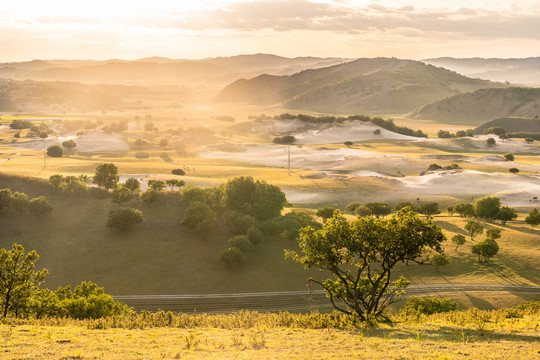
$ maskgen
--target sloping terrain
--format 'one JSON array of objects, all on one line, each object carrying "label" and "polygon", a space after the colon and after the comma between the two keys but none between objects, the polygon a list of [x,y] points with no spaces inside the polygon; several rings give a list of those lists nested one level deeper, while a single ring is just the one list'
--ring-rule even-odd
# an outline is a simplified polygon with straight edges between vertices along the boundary
[{"label": "sloping terrain", "polygon": [[273,55],[261,54],[254,54],[196,60],[172,59],[160,57],[152,57],[132,61],[120,60],[95,61],[91,60],[36,60],[28,62],[10,63],[0,63],[0,77],[18,79],[28,79],[54,81],[69,81],[91,83],[149,83],[170,84],[192,82],[219,82],[222,86],[241,77],[251,77],[266,73],[279,75],[296,73],[302,70],[340,64],[350,60],[341,58],[325,58],[309,57],[287,58]]},{"label": "sloping terrain", "polygon": [[429,102],[442,99],[465,91],[473,91],[481,88],[500,87],[504,85],[481,80],[467,78],[454,72],[432,66],[416,61],[391,58],[375,58],[371,59],[360,59],[343,64],[319,69],[308,70],[289,76],[279,76],[263,75],[247,80],[239,80],[225,87],[215,99],[219,102],[231,102],[263,105],[280,104],[287,108],[340,113],[404,113]]},{"label": "sloping terrain", "polygon": [[516,132],[527,132],[540,133],[540,118],[533,118],[507,117],[502,118],[498,118],[483,124],[474,129],[475,133],[483,134],[484,130],[493,127],[501,127],[505,129],[507,133]]},{"label": "sloping terrain", "polygon": [[482,89],[469,93],[461,94],[442,100],[425,105],[408,114],[409,117],[417,119],[426,119],[440,121],[455,124],[470,124],[479,125],[489,120],[504,117],[533,117],[540,114],[540,89],[516,87],[511,87],[503,89]]},{"label": "sloping terrain", "polygon": [[475,78],[480,78],[495,81],[508,81],[513,83],[528,84],[540,82],[540,57],[500,59],[502,58],[460,58],[442,57],[440,58],[426,59],[421,61],[429,64],[446,68],[467,76]]}]

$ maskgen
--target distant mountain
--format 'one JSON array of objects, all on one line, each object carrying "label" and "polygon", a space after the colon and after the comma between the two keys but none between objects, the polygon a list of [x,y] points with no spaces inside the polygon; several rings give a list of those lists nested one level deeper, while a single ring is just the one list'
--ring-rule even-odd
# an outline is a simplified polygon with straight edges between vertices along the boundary
[{"label": "distant mountain", "polygon": [[474,129],[475,133],[482,134],[484,130],[492,127],[501,127],[505,129],[507,133],[516,132],[523,132],[540,133],[540,118],[527,118],[509,117],[507,118],[498,118],[485,123]]},{"label": "distant mountain", "polygon": [[26,79],[52,81],[63,81],[93,83],[126,83],[139,84],[156,83],[163,84],[196,83],[208,83],[221,86],[243,77],[251,77],[266,73],[279,75],[292,74],[307,69],[318,68],[342,63],[351,60],[340,58],[323,58],[309,57],[289,58],[264,54],[230,56],[197,60],[173,59],[162,57],[150,57],[132,61],[113,59],[104,61],[86,60],[35,60],[30,62],[8,63],[0,63],[0,78],[10,78],[20,80]]},{"label": "distant mountain", "polygon": [[324,68],[308,70],[289,76],[274,76],[266,74],[247,80],[238,80],[227,86],[217,95],[215,101],[269,105],[278,104],[286,108],[292,109],[339,113],[391,114],[408,112],[421,105],[455,95],[461,92],[473,91],[481,88],[500,87],[505,85],[482,80],[468,78],[451,71],[415,61],[392,58],[366,58]]},{"label": "distant mountain", "polygon": [[407,115],[417,119],[427,119],[445,122],[455,124],[481,124],[486,121],[502,117],[533,117],[540,114],[540,88],[531,88],[510,87],[502,89],[482,89],[469,93],[461,94],[442,100],[425,105]]},{"label": "distant mountain", "polygon": [[479,78],[495,81],[507,81],[517,84],[527,84],[540,83],[540,57],[502,59],[498,58],[460,58],[443,57],[439,58],[421,60],[425,63],[449,69],[470,77]]}]

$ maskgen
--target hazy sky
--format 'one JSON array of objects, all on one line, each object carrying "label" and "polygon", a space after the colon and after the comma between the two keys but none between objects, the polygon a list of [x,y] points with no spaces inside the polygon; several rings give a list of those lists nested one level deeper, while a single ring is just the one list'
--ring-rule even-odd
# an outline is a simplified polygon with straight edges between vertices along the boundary
[{"label": "hazy sky", "polygon": [[257,53],[271,53],[289,57],[310,55],[315,56],[363,57],[390,56],[416,59],[444,56],[469,57],[517,57],[540,56],[540,0],[446,0],[222,0],[168,0],[139,1],[97,0],[86,1],[66,0],[0,0],[0,62],[39,59],[108,59],[113,58],[132,59],[150,56],[162,56],[176,58],[197,58]]}]

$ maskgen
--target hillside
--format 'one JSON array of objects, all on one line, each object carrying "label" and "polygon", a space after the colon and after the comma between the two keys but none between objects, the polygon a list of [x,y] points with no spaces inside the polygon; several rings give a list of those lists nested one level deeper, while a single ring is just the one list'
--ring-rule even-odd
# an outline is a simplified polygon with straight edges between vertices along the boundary
[{"label": "hillside", "polygon": [[289,58],[264,54],[254,54],[196,60],[172,59],[160,57],[152,57],[131,61],[113,59],[104,61],[84,60],[34,60],[29,62],[9,63],[0,63],[0,77],[16,79],[27,79],[53,81],[63,81],[93,83],[132,83],[173,84],[195,82],[217,82],[222,86],[241,77],[251,77],[266,73],[279,75],[296,73],[302,70],[339,64],[350,60],[341,58],[327,58],[307,57]]},{"label": "hillside", "polygon": [[482,134],[484,130],[492,127],[501,127],[505,129],[507,133],[516,132],[527,132],[540,133],[540,119],[536,118],[530,119],[532,118],[507,117],[505,118],[498,118],[483,124],[478,127],[474,129],[475,133]]},{"label": "hillside", "polygon": [[440,58],[426,59],[421,61],[429,64],[446,68],[467,76],[475,78],[480,78],[495,81],[507,81],[520,84],[528,84],[540,82],[540,57],[500,59],[502,58],[462,58],[442,57]]},{"label": "hillside", "polygon": [[440,121],[455,124],[468,124],[479,125],[489,120],[502,117],[533,117],[540,114],[540,89],[515,87],[510,87],[505,89],[482,89],[469,93],[461,94],[425,105],[413,111],[407,116],[417,119],[426,119]]},{"label": "hillside", "polygon": [[454,72],[415,61],[392,58],[365,58],[342,64],[319,69],[308,70],[289,76],[274,76],[266,74],[247,80],[239,80],[225,87],[216,97],[216,101],[268,105],[279,104],[287,108],[339,113],[404,113],[424,104],[466,91],[472,91],[482,88],[504,86],[491,82],[467,78]]}]

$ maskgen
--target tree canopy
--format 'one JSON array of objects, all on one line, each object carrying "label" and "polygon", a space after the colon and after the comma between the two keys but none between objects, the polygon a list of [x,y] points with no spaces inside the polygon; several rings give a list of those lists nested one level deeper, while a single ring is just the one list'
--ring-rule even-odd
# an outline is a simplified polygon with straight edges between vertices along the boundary
[{"label": "tree canopy", "polygon": [[427,248],[442,253],[441,242],[446,239],[440,228],[428,220],[421,220],[409,207],[399,211],[388,219],[358,218],[350,224],[341,213],[336,212],[332,218],[327,221],[322,230],[315,230],[309,227],[302,229],[300,236],[300,254],[287,250],[286,255],[307,268],[315,267],[330,272],[334,277],[322,281],[310,278],[308,282],[318,284],[324,288],[334,308],[344,313],[358,316],[362,321],[372,317],[384,317],[385,308],[398,300],[409,283],[403,276],[396,278],[392,271],[397,264],[409,261],[420,263],[426,260],[424,256]]},{"label": "tree canopy", "polygon": [[99,186],[106,189],[110,189],[115,188],[119,180],[118,169],[115,164],[111,163],[104,163],[97,166],[95,171],[95,175],[93,177],[93,182]]}]

